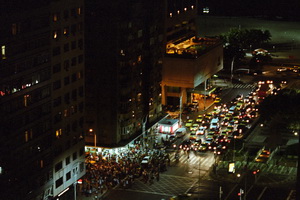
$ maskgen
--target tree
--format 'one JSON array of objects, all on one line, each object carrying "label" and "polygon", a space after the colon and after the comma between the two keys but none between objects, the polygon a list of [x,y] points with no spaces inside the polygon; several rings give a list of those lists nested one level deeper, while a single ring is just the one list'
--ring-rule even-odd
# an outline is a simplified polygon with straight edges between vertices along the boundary
[{"label": "tree", "polygon": [[286,125],[284,126],[288,129],[297,130],[300,126],[300,115],[299,117],[300,107],[299,103],[300,101],[300,92],[296,90],[292,89],[286,89],[281,91],[278,95],[273,95],[269,96],[260,104],[260,108],[259,111],[262,119],[265,120],[271,120],[276,116],[280,116],[281,120],[281,122]]},{"label": "tree", "polygon": [[247,48],[251,45],[256,48],[260,47],[261,45],[270,41],[271,39],[271,34],[269,30],[265,30],[263,31],[259,29],[253,29],[247,30],[249,29],[231,28],[229,32],[224,34],[220,36],[228,46],[230,46],[234,48]]}]

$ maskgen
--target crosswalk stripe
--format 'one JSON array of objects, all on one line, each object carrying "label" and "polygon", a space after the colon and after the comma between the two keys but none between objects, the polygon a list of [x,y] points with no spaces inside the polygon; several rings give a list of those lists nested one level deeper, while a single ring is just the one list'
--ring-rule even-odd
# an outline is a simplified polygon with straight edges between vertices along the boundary
[{"label": "crosswalk stripe", "polygon": [[249,89],[254,88],[255,88],[255,85],[251,84],[235,83],[237,84],[233,84],[233,88],[251,88]]}]

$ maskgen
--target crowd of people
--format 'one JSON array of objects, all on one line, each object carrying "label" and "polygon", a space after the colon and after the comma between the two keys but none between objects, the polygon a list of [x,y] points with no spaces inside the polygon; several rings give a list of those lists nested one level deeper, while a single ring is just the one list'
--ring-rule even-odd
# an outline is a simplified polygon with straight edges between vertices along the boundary
[{"label": "crowd of people", "polygon": [[[106,191],[117,186],[125,189],[130,187],[134,183],[135,179],[140,179],[146,184],[153,184],[154,180],[159,181],[160,177],[160,173],[166,171],[169,164],[170,166],[170,161],[169,154],[162,149],[154,149],[142,148],[141,144],[137,144],[133,147],[128,148],[124,151],[112,154],[108,152],[92,153],[88,153],[86,161],[86,174],[83,181],[82,192],[87,196],[93,193],[97,193],[101,194]],[[151,159],[146,164],[141,164],[142,159],[146,156],[149,156]]]}]

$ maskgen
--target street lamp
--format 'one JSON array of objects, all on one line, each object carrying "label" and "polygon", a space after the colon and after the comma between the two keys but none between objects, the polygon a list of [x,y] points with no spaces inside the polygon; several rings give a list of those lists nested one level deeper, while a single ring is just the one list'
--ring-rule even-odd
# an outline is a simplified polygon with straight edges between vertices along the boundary
[{"label": "street lamp", "polygon": [[94,134],[94,145],[96,149],[97,146],[97,138],[96,134],[92,128],[91,129],[90,127],[89,132]]},{"label": "street lamp", "polygon": [[143,145],[145,149],[146,144],[145,144],[146,130],[147,116],[149,115],[146,115],[142,120],[142,131]]}]

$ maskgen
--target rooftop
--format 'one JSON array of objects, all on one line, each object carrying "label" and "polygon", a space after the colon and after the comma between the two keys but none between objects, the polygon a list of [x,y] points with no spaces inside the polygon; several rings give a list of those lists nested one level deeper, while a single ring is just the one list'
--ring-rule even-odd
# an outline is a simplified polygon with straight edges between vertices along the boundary
[{"label": "rooftop", "polygon": [[222,44],[221,43],[220,39],[216,38],[198,38],[195,36],[194,36],[182,39],[175,42],[168,43],[166,48],[166,52],[167,56],[171,56],[187,58],[196,58],[201,55],[205,53],[207,50],[212,48],[220,44]]}]

